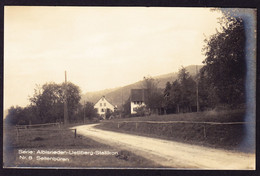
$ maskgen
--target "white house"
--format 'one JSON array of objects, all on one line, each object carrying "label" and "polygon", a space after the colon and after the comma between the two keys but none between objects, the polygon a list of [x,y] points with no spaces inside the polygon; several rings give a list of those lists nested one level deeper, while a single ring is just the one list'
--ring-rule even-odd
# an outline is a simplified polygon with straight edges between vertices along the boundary
[{"label": "white house", "polygon": [[130,102],[131,110],[131,114],[137,114],[136,109],[140,107],[145,106],[145,101],[147,98],[147,89],[131,89]]},{"label": "white house", "polygon": [[105,115],[108,111],[113,112],[114,112],[114,111],[116,107],[116,106],[113,105],[109,102],[107,100],[105,97],[106,96],[102,96],[94,106],[94,107],[97,111],[98,114],[104,119],[105,119]]}]

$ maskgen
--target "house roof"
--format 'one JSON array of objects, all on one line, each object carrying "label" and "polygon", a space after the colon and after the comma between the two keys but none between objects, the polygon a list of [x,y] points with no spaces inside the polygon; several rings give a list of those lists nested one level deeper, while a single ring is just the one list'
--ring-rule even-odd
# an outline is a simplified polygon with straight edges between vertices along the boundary
[{"label": "house roof", "polygon": [[108,100],[105,96],[102,96],[94,105],[94,106],[103,98],[109,103],[113,106],[115,107],[115,105],[114,105],[109,101]]},{"label": "house roof", "polygon": [[131,101],[146,101],[148,97],[147,89],[131,89]]}]

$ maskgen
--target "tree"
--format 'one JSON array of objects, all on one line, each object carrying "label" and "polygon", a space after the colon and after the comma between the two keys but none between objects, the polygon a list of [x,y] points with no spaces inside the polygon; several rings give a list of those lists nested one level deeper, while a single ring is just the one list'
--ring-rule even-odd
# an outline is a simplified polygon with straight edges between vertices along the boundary
[{"label": "tree", "polygon": [[168,81],[166,84],[164,91],[164,97],[169,98],[171,90],[171,83]]},{"label": "tree", "polygon": [[242,19],[229,17],[227,16],[221,19],[222,30],[211,36],[205,40],[206,45],[204,46],[203,51],[206,57],[206,59],[202,62],[206,64],[203,69],[203,73],[207,80],[208,85],[214,93],[218,98],[219,104],[226,104],[234,106],[244,103],[245,93],[244,85],[246,69],[245,66],[246,65],[244,57],[245,41],[245,36],[244,27]]},{"label": "tree", "polygon": [[140,117],[141,117],[146,115],[146,107],[143,105],[138,107],[135,109],[135,113],[136,112],[135,116]]},{"label": "tree", "polygon": [[130,98],[128,98],[123,105],[123,116],[125,117],[129,117],[131,114],[131,105]]},{"label": "tree", "polygon": [[35,106],[31,106],[31,105],[24,108],[19,106],[13,107],[15,106],[13,106],[8,109],[8,114],[5,120],[8,124],[13,125],[24,125],[33,123],[37,123],[38,122],[36,118],[35,110]]},{"label": "tree", "polygon": [[[81,93],[80,88],[76,85],[70,82],[68,82],[66,86],[67,97],[67,101],[68,111],[69,118],[73,116],[77,110],[78,107],[80,103],[79,103],[81,98],[80,93]],[[60,89],[63,90],[65,89],[65,83],[62,84]],[[64,95],[63,93],[62,104],[64,103]]]},{"label": "tree", "polygon": [[62,97],[62,91],[61,86],[55,83],[46,83],[41,87],[37,86],[34,96],[30,98],[31,103],[37,107],[37,115],[41,122],[41,123],[56,122],[57,120],[61,120],[63,114],[61,110],[63,106]]},{"label": "tree", "polygon": [[19,120],[20,120],[19,118],[21,113],[23,109],[22,107],[18,106],[15,107],[13,106],[9,108],[8,111],[8,115],[6,117],[6,122],[9,124],[14,125],[19,124]]},{"label": "tree", "polygon": [[179,86],[178,88],[180,93],[180,97],[178,97],[180,106],[181,106],[184,111],[192,111],[191,106],[195,105],[196,103],[196,83],[183,66],[179,71],[178,78]]},{"label": "tree", "polygon": [[168,81],[166,84],[163,94],[164,99],[163,102],[163,107],[165,111],[166,114],[168,110],[173,108],[173,102],[171,100],[171,92],[172,86],[170,82]]},{"label": "tree", "polygon": [[111,109],[107,108],[105,114],[105,118],[108,119],[113,115],[113,111]]},{"label": "tree", "polygon": [[98,116],[97,112],[94,107],[94,104],[90,102],[86,102],[85,107],[84,105],[85,109],[85,117],[87,117],[89,119],[93,119],[93,118]]},{"label": "tree", "polygon": [[144,77],[143,86],[147,91],[147,98],[145,99],[145,103],[147,107],[154,111],[156,110],[156,111],[162,107],[163,99],[163,95],[161,90],[157,88],[157,85],[158,83],[154,78],[150,77]]},{"label": "tree", "polygon": [[192,107],[196,105],[196,83],[193,79],[189,74],[186,69],[182,67],[179,71],[178,75],[178,79],[176,80],[171,84],[168,81],[164,90],[164,103],[163,101],[164,108],[169,109],[170,112],[175,112],[179,113],[180,111],[184,112],[188,111],[188,112],[192,111]]},{"label": "tree", "polygon": [[204,69],[206,68],[204,67],[200,69],[198,84],[199,94],[199,102],[201,110],[211,109],[215,107],[218,103],[219,101],[218,97],[216,93],[215,87],[210,83],[209,79],[207,79],[207,75],[205,75],[206,73]]},{"label": "tree", "polygon": [[[64,112],[63,110],[65,84],[47,83],[42,86],[42,87],[38,86],[36,87],[34,95],[30,99],[32,105],[36,106],[37,117],[40,119],[41,123],[46,123],[51,122],[62,121]],[[69,109],[68,111],[69,115],[71,121],[75,112],[76,112],[79,105],[80,98],[80,91],[79,87],[69,82],[66,87],[67,87],[67,102]]]},{"label": "tree", "polygon": [[172,85],[170,100],[173,104],[175,106],[175,110],[178,114],[180,111],[180,107],[182,94],[181,89],[180,82],[179,84],[178,80],[175,80]]}]

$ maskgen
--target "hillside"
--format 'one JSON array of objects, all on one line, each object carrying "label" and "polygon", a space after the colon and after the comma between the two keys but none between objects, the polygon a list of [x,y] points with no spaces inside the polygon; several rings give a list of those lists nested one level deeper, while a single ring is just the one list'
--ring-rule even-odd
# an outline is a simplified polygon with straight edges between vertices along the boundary
[{"label": "hillside", "polygon": [[[82,96],[82,103],[85,99],[85,101],[89,101],[93,103],[95,103],[104,95],[113,105],[117,105],[119,107],[129,98],[131,89],[143,88],[143,81],[139,81],[137,82],[129,85],[123,86],[125,87],[120,87],[112,89],[107,89],[99,91],[93,92],[88,92]],[[178,73],[179,72],[174,72],[172,73],[166,74],[154,77],[158,82],[158,88],[165,88],[165,86],[168,81],[171,82],[175,81],[177,79]],[[195,65],[192,65],[185,67],[190,74],[190,75],[194,76],[196,73],[196,67]],[[202,69],[202,65],[198,65],[198,71],[201,67]]]}]

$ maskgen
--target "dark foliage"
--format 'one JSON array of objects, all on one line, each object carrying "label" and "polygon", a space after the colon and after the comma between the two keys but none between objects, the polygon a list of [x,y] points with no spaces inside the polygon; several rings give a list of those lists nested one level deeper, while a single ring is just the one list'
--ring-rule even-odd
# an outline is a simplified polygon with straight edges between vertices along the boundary
[{"label": "dark foliage", "polygon": [[244,84],[245,80],[246,66],[244,53],[245,45],[245,36],[244,27],[242,19],[234,18],[228,17],[230,18],[222,18],[222,30],[213,35],[208,39],[205,40],[206,44],[203,49],[206,59],[202,62],[206,64],[201,71],[201,77],[200,82],[202,90],[207,90],[201,93],[202,102],[205,104],[210,104],[211,106],[215,106],[218,104],[226,104],[232,107],[236,107],[240,104],[244,103],[245,93]]},{"label": "dark foliage", "polygon": [[122,113],[123,117],[129,117],[131,113],[131,108],[130,97],[123,105],[123,109]]},{"label": "dark foliage", "polygon": [[178,77],[179,78],[172,83],[172,85],[169,81],[166,85],[166,87],[164,91],[164,100],[163,104],[166,112],[173,112],[177,113],[182,112],[191,112],[192,110],[192,106],[196,106],[196,83],[186,70],[186,69],[182,67],[179,71]]},{"label": "dark foliage", "polygon": [[85,117],[87,117],[89,119],[93,119],[93,118],[98,116],[97,113],[96,109],[94,108],[94,104],[90,102],[86,102],[85,107],[84,105],[85,109]]},{"label": "dark foliage", "polygon": [[161,89],[159,89],[157,85],[159,83],[154,78],[150,77],[144,77],[143,83],[143,87],[147,90],[147,99],[145,99],[146,108],[150,109],[153,113],[154,112],[158,113],[158,109],[162,107],[163,99],[163,95]]},{"label": "dark foliage", "polygon": [[[42,86],[37,86],[34,91],[34,95],[30,99],[31,105],[24,108],[18,106],[16,107],[11,107],[8,114],[6,118],[6,122],[13,125],[20,124],[20,125],[29,124],[46,123],[59,122],[63,121],[64,105],[64,100],[65,84],[47,83]],[[73,121],[75,118],[75,114],[79,106],[80,96],[80,88],[72,83],[68,83],[66,87],[67,87],[67,96],[68,110],[70,121]]]}]

